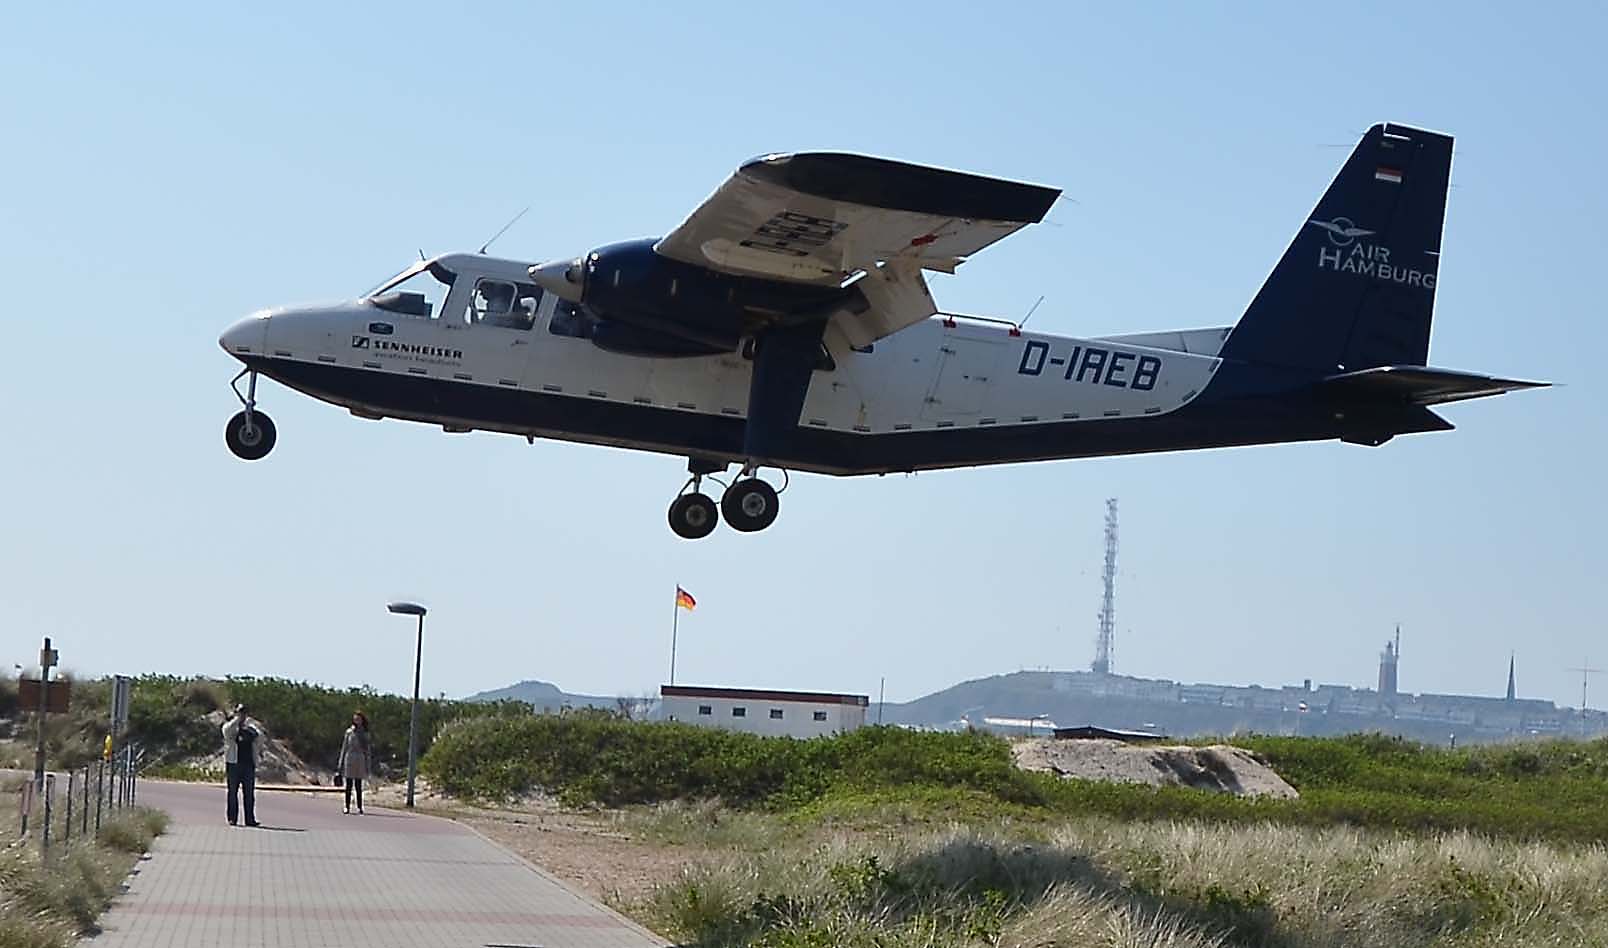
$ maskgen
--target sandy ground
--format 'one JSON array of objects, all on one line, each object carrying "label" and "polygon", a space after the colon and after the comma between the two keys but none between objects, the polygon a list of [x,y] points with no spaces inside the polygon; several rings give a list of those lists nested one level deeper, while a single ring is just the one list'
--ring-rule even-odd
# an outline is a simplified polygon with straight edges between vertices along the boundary
[{"label": "sandy ground", "polygon": [[1265,796],[1288,799],[1297,798],[1298,792],[1256,756],[1242,749],[1221,744],[1204,747],[1133,745],[1114,740],[1074,740],[1030,739],[1012,746],[1018,767],[1028,770],[1053,772],[1063,777],[1168,786],[1186,786],[1246,796]]},{"label": "sandy ground", "polygon": [[[700,852],[695,848],[636,840],[616,829],[607,815],[566,810],[553,801],[535,796],[508,807],[476,807],[442,797],[425,787],[416,794],[417,808],[470,825],[486,836],[589,895],[617,906],[645,896],[656,884],[674,879]],[[364,796],[378,805],[401,807],[405,799],[405,785],[391,782]]]},{"label": "sandy ground", "polygon": [[[254,718],[248,719],[263,735],[260,761],[257,772],[258,782],[266,784],[313,786],[332,784],[332,774],[328,771],[308,765],[272,734],[271,730]],[[199,768],[223,772],[225,764],[222,747],[217,752],[206,757],[192,759],[189,763]],[[207,722],[215,728],[220,728],[230,718],[224,711],[214,711],[206,715]]]}]

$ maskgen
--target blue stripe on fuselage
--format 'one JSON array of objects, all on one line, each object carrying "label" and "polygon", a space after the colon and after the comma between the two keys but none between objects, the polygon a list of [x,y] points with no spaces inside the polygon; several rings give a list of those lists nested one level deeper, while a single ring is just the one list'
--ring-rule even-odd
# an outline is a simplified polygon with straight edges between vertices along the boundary
[{"label": "blue stripe on fuselage", "polygon": [[[1161,415],[867,434],[798,426],[768,463],[797,470],[850,475],[1336,438],[1345,433],[1329,405],[1290,389],[1289,381],[1263,377],[1260,368],[1226,364],[1206,390],[1185,408]],[[246,357],[247,366],[294,389],[332,403],[361,407],[390,417],[621,446],[670,454],[741,459],[745,422],[740,418],[299,361]],[[1414,414],[1390,417],[1391,434],[1445,427]]]}]

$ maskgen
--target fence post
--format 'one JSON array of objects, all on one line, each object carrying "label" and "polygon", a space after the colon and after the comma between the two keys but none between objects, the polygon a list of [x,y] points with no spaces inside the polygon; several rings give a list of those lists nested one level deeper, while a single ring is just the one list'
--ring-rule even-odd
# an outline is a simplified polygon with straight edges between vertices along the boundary
[{"label": "fence post", "polygon": [[105,785],[105,760],[97,761],[97,787],[95,821],[95,832],[97,839],[101,828],[103,806],[106,800]]},{"label": "fence post", "polygon": [[76,773],[69,770],[66,794],[66,809],[63,836],[63,845],[71,844],[71,832],[74,813],[73,812],[74,795],[76,788]]},{"label": "fence post", "polygon": [[53,793],[55,788],[55,774],[46,774],[44,782],[44,817],[42,825],[42,859],[48,863],[50,846],[51,830]]},{"label": "fence post", "polygon": [[82,796],[81,836],[87,837],[89,830],[89,805],[90,783],[90,767],[85,765]]},{"label": "fence post", "polygon": [[137,755],[131,751],[130,786],[130,805],[137,805],[137,798],[139,765],[143,758],[143,747]]}]

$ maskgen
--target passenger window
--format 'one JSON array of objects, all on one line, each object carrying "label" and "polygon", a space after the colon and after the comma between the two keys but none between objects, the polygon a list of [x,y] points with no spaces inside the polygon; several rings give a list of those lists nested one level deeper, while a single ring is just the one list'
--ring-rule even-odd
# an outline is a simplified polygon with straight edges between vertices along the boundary
[{"label": "passenger window", "polygon": [[581,339],[590,339],[596,322],[581,305],[566,300],[562,300],[557,303],[549,324],[550,334]]}]

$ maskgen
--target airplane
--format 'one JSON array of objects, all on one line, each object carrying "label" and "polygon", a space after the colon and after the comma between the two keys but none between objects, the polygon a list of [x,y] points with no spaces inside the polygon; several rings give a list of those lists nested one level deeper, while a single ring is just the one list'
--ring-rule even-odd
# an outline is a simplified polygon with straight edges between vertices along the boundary
[{"label": "airplane", "polygon": [[[1236,325],[1079,338],[1027,331],[1016,322],[942,312],[933,300],[923,271],[953,273],[970,256],[1047,215],[1059,189],[856,154],[816,152],[765,155],[748,161],[666,236],[611,244],[574,258],[532,264],[471,252],[420,260],[352,302],[262,310],[228,327],[219,344],[244,366],[231,384],[243,407],[226,425],[226,444],[242,460],[261,460],[276,444],[276,427],[256,403],[259,375],[365,418],[421,421],[454,432],[484,430],[683,456],[690,476],[668,510],[671,529],[687,540],[708,536],[721,519],[740,533],[763,530],[777,518],[779,489],[758,475],[762,469],[790,472],[867,475],[1043,460],[1320,440],[1379,446],[1400,434],[1452,429],[1432,406],[1546,385],[1426,365],[1454,139],[1445,134],[1382,122],[1366,132]],[[724,488],[718,505],[702,488],[706,478]]]}]

